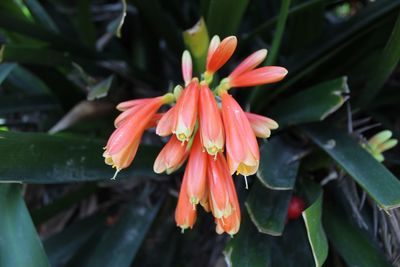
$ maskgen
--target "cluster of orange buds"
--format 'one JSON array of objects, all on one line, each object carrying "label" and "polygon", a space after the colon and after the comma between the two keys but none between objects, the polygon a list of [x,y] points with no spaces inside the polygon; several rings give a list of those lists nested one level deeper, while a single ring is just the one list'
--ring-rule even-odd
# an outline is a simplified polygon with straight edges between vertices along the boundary
[{"label": "cluster of orange buds", "polygon": [[[232,88],[253,86],[277,82],[285,77],[287,70],[281,67],[269,66],[257,68],[267,56],[267,51],[263,49],[251,54],[211,91],[210,87],[214,74],[229,60],[237,46],[237,39],[233,35],[220,41],[219,36],[214,36],[209,45],[205,72],[202,75],[200,80],[192,77],[192,61],[189,51],[184,51],[182,58],[182,71],[185,89],[180,86],[175,87],[174,92],[159,97],[127,101],[119,104],[116,109],[123,111],[115,120],[116,129],[109,139],[104,151],[105,162],[117,169],[116,173],[130,165],[134,158],[144,131],[149,128],[156,127],[156,133],[160,136],[171,136],[168,142],[160,152],[154,163],[154,172],[169,174],[177,170],[187,161],[175,215],[176,223],[182,230],[193,227],[196,220],[196,210],[199,203],[207,212],[211,211],[215,219],[217,234],[225,232],[234,235],[240,228],[240,209],[236,192],[232,177],[234,173],[246,176],[255,174],[259,166],[260,155],[256,137],[265,138],[269,137],[272,129],[276,129],[278,125],[274,120],[260,115],[244,112],[238,103],[228,92]],[[172,107],[164,113],[156,113],[164,103]]]}]

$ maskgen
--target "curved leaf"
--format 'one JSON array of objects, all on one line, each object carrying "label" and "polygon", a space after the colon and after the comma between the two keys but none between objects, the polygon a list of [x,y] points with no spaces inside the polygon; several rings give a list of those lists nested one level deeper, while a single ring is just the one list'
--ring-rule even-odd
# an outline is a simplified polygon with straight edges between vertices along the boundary
[{"label": "curved leaf", "polygon": [[302,215],[306,227],[308,239],[310,244],[316,267],[321,267],[325,261],[328,255],[328,244],[327,240],[322,224],[321,220],[322,216],[322,209],[323,193],[320,187],[316,187],[315,192],[312,192],[315,196],[312,197],[317,199],[305,210],[303,211]]},{"label": "curved leaf", "polygon": [[263,144],[260,149],[260,154],[261,158],[257,176],[262,184],[267,187],[274,190],[288,190],[293,189],[300,162],[296,159],[299,152],[300,151],[286,142],[280,137],[271,138],[271,140]]},{"label": "curved leaf", "polygon": [[0,221],[0,266],[24,267],[28,266],[37,267],[42,267],[49,266],[49,264],[41,243],[24,202],[21,190],[22,186],[15,184],[0,184],[0,208],[1,212]]},{"label": "curved leaf", "polygon": [[[54,183],[77,182],[101,180],[108,180],[113,176],[114,170],[109,166],[105,164],[102,155],[105,141],[85,139],[77,136],[71,137],[44,134],[40,133],[30,133],[0,132],[0,151],[1,149],[0,181],[17,181],[29,183]],[[141,175],[151,176],[154,175],[152,169],[153,161],[158,151],[157,147],[142,145],[140,148],[131,168],[121,171],[117,179]]]},{"label": "curved leaf", "polygon": [[275,236],[278,236],[282,234],[285,224],[287,216],[288,207],[292,194],[292,190],[272,190],[265,187],[257,180],[253,185],[245,204],[250,217],[257,228],[259,232]]},{"label": "curved leaf", "polygon": [[279,102],[279,104],[271,109],[270,115],[278,121],[281,127],[298,124],[312,122],[321,121],[341,107],[348,98],[346,95],[349,91],[346,77],[342,77],[337,79],[336,79],[319,84],[296,94],[289,98]]},{"label": "curved leaf", "polygon": [[105,222],[105,218],[104,214],[97,214],[95,215],[81,220],[77,222],[66,228],[60,232],[44,240],[44,246],[50,262],[52,266],[61,266],[65,263],[81,248],[83,244],[87,241],[99,230],[104,226]]},{"label": "curved leaf", "polygon": [[161,205],[163,199],[159,198],[157,203],[149,207],[148,205],[141,203],[136,200],[131,201],[128,205],[125,211],[119,219],[101,238],[85,264],[81,265],[83,267],[96,267],[101,266],[114,267],[129,267],[134,259],[138,250],[148,231]]},{"label": "curved leaf", "polygon": [[387,260],[380,249],[376,245],[368,236],[367,233],[356,227],[347,221],[343,216],[343,212],[338,212],[331,208],[325,208],[324,213],[323,220],[326,232],[330,241],[337,251],[343,258],[349,267],[355,267],[359,266],[368,267],[387,267],[392,266]]},{"label": "curved leaf", "polygon": [[389,77],[393,72],[398,64],[400,57],[400,15],[399,15],[393,28],[392,33],[383,51],[379,58],[378,64],[374,68],[368,76],[367,84],[360,96],[359,103],[365,105],[372,101]]},{"label": "curved leaf", "polygon": [[301,127],[305,132],[315,143],[332,157],[371,197],[381,207],[385,210],[395,208],[400,206],[400,181],[371,155],[349,136],[326,124],[314,124]]},{"label": "curved leaf", "polygon": [[[16,66],[16,64],[12,63],[0,63],[0,86],[2,83],[7,77]],[[1,52],[1,48],[0,50]],[[1,58],[0,60],[1,62]]]},{"label": "curved leaf", "polygon": [[243,221],[240,232],[229,241],[225,249],[225,258],[229,266],[234,267],[273,267],[282,266],[286,267],[313,266],[313,259],[310,248],[307,243],[307,236],[302,221],[298,220],[292,221],[288,223],[282,236],[278,237],[274,237],[260,233],[257,230],[251,223],[246,212],[243,212]]}]

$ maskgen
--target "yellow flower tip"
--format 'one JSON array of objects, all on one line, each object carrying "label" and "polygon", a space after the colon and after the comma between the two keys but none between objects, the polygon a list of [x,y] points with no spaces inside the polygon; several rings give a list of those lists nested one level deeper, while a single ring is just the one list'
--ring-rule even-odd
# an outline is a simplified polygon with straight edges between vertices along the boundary
[{"label": "yellow flower tip", "polygon": [[247,176],[255,174],[258,168],[258,164],[254,165],[247,165],[241,162],[237,168],[236,173],[237,175],[240,174],[246,177]]},{"label": "yellow flower tip", "polygon": [[176,136],[178,140],[182,142],[182,144],[183,146],[185,142],[189,140],[189,137],[185,135],[187,134],[182,133],[178,134]]},{"label": "yellow flower tip", "polygon": [[195,197],[196,196],[191,196],[190,199],[190,203],[194,204],[193,205],[194,211],[195,209],[195,205],[199,204],[200,201],[199,198]]},{"label": "yellow flower tip", "polygon": [[219,150],[216,146],[212,146],[212,147],[207,148],[207,153],[211,155],[215,156],[216,159],[216,156],[219,151]]}]

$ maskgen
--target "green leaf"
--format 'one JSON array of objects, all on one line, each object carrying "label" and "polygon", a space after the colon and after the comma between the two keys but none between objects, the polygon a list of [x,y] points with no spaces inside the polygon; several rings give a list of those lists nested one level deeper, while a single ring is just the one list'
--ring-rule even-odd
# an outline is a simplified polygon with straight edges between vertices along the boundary
[{"label": "green leaf", "polygon": [[370,196],[382,208],[386,210],[395,208],[400,206],[400,181],[371,155],[354,140],[346,134],[326,124],[314,124],[301,127],[309,137],[335,160]]},{"label": "green leaf", "polygon": [[[211,36],[218,35],[223,38],[229,35],[235,35],[238,29],[244,13],[250,0],[236,0],[234,4],[229,0],[211,0],[209,4],[209,8],[207,16],[207,25],[209,32]],[[229,6],[229,12],[226,11]]]},{"label": "green leaf", "polygon": [[260,233],[252,223],[246,211],[242,211],[242,220],[240,229],[237,235],[230,239],[224,251],[226,261],[230,267],[271,267],[271,236]]},{"label": "green leaf", "polygon": [[127,10],[127,5],[126,0],[120,0],[122,7],[121,11],[117,18],[110,23],[107,28],[107,31],[112,33],[116,35],[117,37],[121,38],[121,29],[123,25]]},{"label": "green leaf", "polygon": [[24,202],[22,194],[21,185],[13,184],[0,184],[0,208],[1,212],[0,225],[0,266],[24,267],[28,266],[37,267],[42,267],[49,266],[49,264],[41,243]]},{"label": "green leaf", "polygon": [[[57,136],[39,133],[0,132],[0,151],[2,151],[0,170],[0,181],[17,181],[29,183],[57,183],[108,180],[112,177],[115,171],[111,166],[105,164],[102,156],[103,152],[102,148],[107,142],[84,138],[76,136]],[[146,145],[142,145],[139,149],[135,159],[131,167],[120,172],[117,179],[143,175],[148,176],[155,175],[152,170],[154,160],[159,149],[156,147]]]},{"label": "green leaf", "polygon": [[85,264],[81,265],[83,267],[96,267],[101,266],[114,267],[128,267],[132,264],[137,252],[160,208],[163,198],[159,198],[156,204],[149,206],[134,199],[128,205],[125,211],[118,220],[101,238]]},{"label": "green leaf", "polygon": [[260,233],[257,230],[251,223],[245,210],[242,217],[243,221],[239,233],[230,240],[226,247],[224,254],[229,266],[234,267],[286,267],[313,266],[313,258],[308,244],[307,237],[302,220],[289,221],[282,236],[278,237],[274,237]]},{"label": "green leaf", "polygon": [[104,214],[96,214],[88,218],[83,219],[77,222],[66,228],[60,232],[44,240],[44,247],[49,259],[51,266],[62,266],[85,244],[96,232],[104,227],[105,222],[105,218]]},{"label": "green leaf", "polygon": [[[289,74],[285,79],[268,97],[269,101],[280,94],[284,92],[289,88],[295,88],[293,85],[307,75],[308,75],[314,71],[323,64],[333,58],[351,45],[356,41],[363,37],[376,27],[376,24],[400,6],[400,2],[389,0],[382,0],[370,4],[365,8],[359,12],[359,14],[350,19],[338,29],[327,36],[325,40],[321,42],[317,42],[317,46],[310,48],[309,52],[302,51],[296,58],[296,56],[292,57],[292,64],[289,68]],[[265,97],[266,92],[260,92],[259,97],[253,99],[253,109],[257,110],[262,109],[266,102]]]},{"label": "green leaf", "polygon": [[[31,23],[10,14],[1,9],[0,10],[0,28],[7,30],[7,32],[15,32],[38,40],[47,42],[51,44],[53,48],[57,49],[63,52],[65,57],[65,51],[75,55],[78,55],[85,58],[98,59],[104,59],[104,53],[98,53],[94,50],[60,34],[57,34],[44,28],[39,25]],[[24,52],[22,47],[18,50],[25,55],[30,51]],[[30,50],[30,48],[24,43],[26,49]],[[40,57],[40,53],[36,57]],[[59,55],[56,57],[60,57]]]},{"label": "green leaf", "polygon": [[260,149],[260,154],[261,158],[257,176],[262,184],[267,187],[276,190],[288,190],[293,189],[299,166],[299,160],[296,160],[297,155],[300,151],[278,136],[270,139],[270,141],[263,144]]},{"label": "green leaf", "polygon": [[45,83],[38,77],[30,71],[22,66],[17,65],[10,74],[7,79],[7,81],[21,93],[32,95],[40,95],[49,94],[52,92]]},{"label": "green leaf", "polygon": [[16,66],[16,64],[12,63],[0,63],[0,86],[2,83],[12,71]]},{"label": "green leaf", "polygon": [[325,261],[328,255],[328,244],[327,240],[322,224],[321,220],[322,216],[322,212],[323,192],[319,186],[311,193],[315,195],[311,198],[316,199],[302,214],[306,228],[308,238],[311,248],[315,263],[315,266],[321,267]]},{"label": "green leaf", "polygon": [[317,85],[298,93],[287,99],[280,101],[279,104],[271,109],[270,115],[279,122],[280,127],[311,122],[321,121],[340,108],[348,98],[345,94],[349,93],[346,77],[340,78],[325,82]]},{"label": "green leaf", "polygon": [[397,19],[393,29],[390,37],[384,49],[380,55],[378,62],[378,64],[374,66],[373,70],[370,70],[366,86],[363,91],[360,95],[359,102],[360,103],[365,106],[366,105],[373,100],[389,77],[393,72],[398,64],[400,57],[400,14]]},{"label": "green leaf", "polygon": [[284,228],[287,216],[288,207],[292,194],[292,190],[272,190],[265,187],[258,181],[256,181],[251,188],[249,195],[245,203],[248,212],[251,219],[257,228],[259,232],[275,236],[281,235]]},{"label": "green leaf", "polygon": [[323,219],[324,225],[329,241],[344,260],[349,267],[355,267],[359,266],[368,267],[387,267],[392,266],[388,262],[380,248],[371,239],[366,232],[363,231],[359,228],[348,222],[343,216],[343,212],[336,211],[331,208],[325,207]]},{"label": "green leaf", "polygon": [[112,75],[107,78],[101,81],[95,85],[91,87],[87,97],[87,100],[92,101],[96,99],[102,98],[107,96],[109,90],[110,90],[114,77],[114,75]]},{"label": "green leaf", "polygon": [[53,32],[58,33],[59,31],[57,26],[49,15],[39,2],[35,0],[23,0],[23,1],[36,21],[40,23],[43,27]]}]

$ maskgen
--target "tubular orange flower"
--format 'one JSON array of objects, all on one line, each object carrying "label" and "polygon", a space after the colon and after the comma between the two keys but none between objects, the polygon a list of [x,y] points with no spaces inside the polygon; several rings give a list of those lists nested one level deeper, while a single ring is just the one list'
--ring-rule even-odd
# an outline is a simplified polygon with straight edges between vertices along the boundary
[{"label": "tubular orange flower", "polygon": [[206,81],[209,82],[212,80],[212,75],[222,67],[230,58],[234,52],[236,48],[237,44],[237,37],[233,36],[226,37],[220,44],[218,36],[214,36],[210,44],[207,58],[207,62],[205,76]]},{"label": "tubular orange flower", "polygon": [[212,156],[208,155],[207,179],[209,190],[209,201],[210,207],[214,217],[220,220],[222,217],[226,218],[231,215],[234,209],[236,194],[232,195],[234,191],[230,191],[230,183],[232,182],[232,178],[230,174],[223,154],[220,154],[215,160]]},{"label": "tubular orange flower", "polygon": [[226,146],[228,165],[232,175],[236,170],[236,172],[245,176],[255,174],[258,168],[260,156],[257,141],[255,135],[247,118],[242,109],[232,96],[225,92],[222,92],[222,114],[226,137]]},{"label": "tubular orange flower", "polygon": [[120,103],[116,106],[117,110],[122,111],[123,111],[127,110],[136,106],[142,106],[146,104],[147,103],[151,102],[154,99],[152,98],[145,98],[141,99],[137,99],[126,101]]},{"label": "tubular orange flower", "polygon": [[196,206],[193,205],[190,201],[186,189],[187,191],[187,180],[184,178],[182,182],[177,205],[175,213],[175,219],[177,226],[178,226],[182,229],[182,233],[185,229],[189,228],[192,228],[196,220],[197,215],[196,212]]},{"label": "tubular orange flower", "polygon": [[226,218],[216,219],[216,225],[217,223],[216,229],[217,234],[221,234],[225,232],[231,235],[235,234],[239,231],[241,218],[240,217],[240,209],[238,205],[233,211],[231,215]]},{"label": "tubular orange flower", "polygon": [[[232,207],[232,211],[230,215],[220,218],[216,218],[216,224],[217,222],[216,231],[219,235],[225,232],[232,235],[237,233],[240,227],[241,216],[240,213],[240,208],[235,188],[232,177],[230,175],[226,177],[225,186],[227,190],[229,197],[229,202]],[[228,167],[224,157],[223,156],[219,163],[221,164],[221,168],[228,171]]]},{"label": "tubular orange flower", "polygon": [[192,70],[193,68],[192,63],[192,59],[190,54],[189,51],[185,50],[183,53],[182,58],[182,75],[186,86],[189,84],[192,79]]},{"label": "tubular orange flower", "polygon": [[224,132],[222,120],[219,109],[216,102],[214,95],[205,82],[202,82],[200,88],[199,113],[199,119],[201,139],[202,143],[204,147],[210,155],[216,155],[218,152],[223,151],[224,143]]},{"label": "tubular orange flower", "polygon": [[220,39],[218,35],[214,35],[210,42],[208,49],[207,56],[207,62],[206,60],[207,65],[209,64],[210,60],[218,47],[219,47],[220,43]]},{"label": "tubular orange flower", "polygon": [[172,131],[181,142],[188,141],[193,133],[197,117],[198,102],[199,96],[199,84],[197,78],[194,78],[190,83],[183,91],[180,96],[175,107],[176,109],[176,116],[174,128],[173,127]]},{"label": "tubular orange flower", "polygon": [[[200,204],[206,212],[210,212],[211,210],[210,204],[209,201],[209,190],[207,180],[206,178],[206,186],[203,196],[200,200]],[[207,179],[207,174],[206,177]]]},{"label": "tubular orange flower", "polygon": [[266,66],[249,71],[241,74],[235,77],[228,78],[229,87],[247,87],[278,82],[284,78],[288,72],[285,68],[281,67],[271,66]]},{"label": "tubular orange flower", "polygon": [[[117,128],[121,126],[126,120],[128,118],[135,115],[135,114],[140,107],[138,105],[137,107],[133,107],[123,112],[114,120],[114,124],[115,128]],[[145,129],[156,127],[160,120],[163,116],[166,113],[155,113],[151,118],[149,122],[146,126]]]},{"label": "tubular orange flower", "polygon": [[[221,41],[218,36],[214,36],[209,44],[206,64],[201,83],[196,77],[192,79],[193,69],[191,54],[184,50],[182,57],[182,74],[185,85],[185,90],[180,84],[174,87],[173,92],[160,97],[133,100],[120,103],[116,108],[123,112],[114,120],[116,129],[110,137],[103,154],[106,163],[117,168],[117,172],[130,164],[134,158],[144,131],[156,126],[156,133],[161,136],[172,135],[155,160],[153,168],[156,173],[173,173],[188,159],[182,182],[175,214],[176,223],[183,230],[194,227],[197,215],[196,210],[198,203],[214,216],[217,234],[227,233],[233,235],[239,231],[241,218],[240,208],[234,183],[231,174],[243,174],[248,188],[246,176],[255,174],[259,166],[260,154],[256,137],[266,138],[270,136],[272,129],[278,128],[278,123],[267,117],[243,111],[241,107],[227,91],[233,87],[244,87],[276,82],[284,78],[287,73],[285,68],[273,66],[257,68],[266,57],[268,51],[264,49],[256,51],[246,58],[215,88],[210,87],[214,74],[229,60],[237,46],[237,39],[233,35]],[[162,104],[172,104],[176,104],[164,113],[156,113]],[[226,145],[226,156],[223,154]],[[385,144],[384,148],[392,144]]]},{"label": "tubular orange flower", "polygon": [[256,136],[257,137],[262,138],[266,138],[270,137],[271,133],[271,130],[277,129],[279,126],[277,122],[270,118],[256,114],[247,112],[245,112],[245,114]]},{"label": "tubular orange flower", "polygon": [[188,150],[187,146],[182,144],[179,140],[177,140],[175,136],[172,136],[167,144],[163,148],[157,157],[154,163],[153,169],[155,173],[162,173],[165,171],[168,175],[176,170],[183,164],[186,159],[188,155]]},{"label": "tubular orange flower", "polygon": [[207,153],[203,152],[199,134],[196,134],[192,145],[190,154],[188,162],[184,174],[184,178],[187,182],[187,192],[190,202],[195,205],[197,204],[204,198],[206,190],[206,179],[207,157]]},{"label": "tubular orange flower", "polygon": [[153,116],[145,128],[147,129],[156,127],[161,119],[164,115],[166,113],[157,113],[153,115]]},{"label": "tubular orange flower", "polygon": [[[166,95],[146,100],[141,102],[133,107],[132,108],[136,112],[131,113],[118,124],[119,126],[110,137],[105,148],[103,155],[105,158],[105,164],[111,165],[117,169],[117,174],[120,170],[129,166],[133,160],[137,150],[142,135],[147,126],[154,115],[161,106],[162,105],[171,101],[172,94],[166,94]],[[130,112],[128,110],[124,112]]]},{"label": "tubular orange flower", "polygon": [[176,116],[176,106],[173,106],[175,107],[170,108],[160,119],[157,125],[156,130],[156,134],[160,136],[167,136],[172,134],[173,128],[175,124]]},{"label": "tubular orange flower", "polygon": [[233,79],[237,77],[242,74],[252,70],[258,66],[262,62],[263,62],[267,55],[267,51],[266,49],[262,49],[253,53],[245,59],[233,70],[229,76],[229,79]]}]

